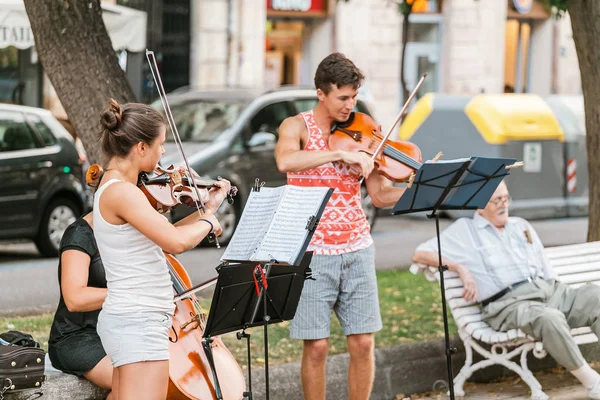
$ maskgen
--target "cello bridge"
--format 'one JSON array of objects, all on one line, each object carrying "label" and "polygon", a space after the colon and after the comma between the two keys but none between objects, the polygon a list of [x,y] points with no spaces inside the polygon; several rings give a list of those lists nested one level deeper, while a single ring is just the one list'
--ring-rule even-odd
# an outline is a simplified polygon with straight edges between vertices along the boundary
[{"label": "cello bridge", "polygon": [[190,320],[181,325],[181,330],[183,330],[190,325],[195,323],[196,325],[191,329],[196,329],[200,327],[202,319],[203,321],[205,317],[200,314],[195,314]]}]

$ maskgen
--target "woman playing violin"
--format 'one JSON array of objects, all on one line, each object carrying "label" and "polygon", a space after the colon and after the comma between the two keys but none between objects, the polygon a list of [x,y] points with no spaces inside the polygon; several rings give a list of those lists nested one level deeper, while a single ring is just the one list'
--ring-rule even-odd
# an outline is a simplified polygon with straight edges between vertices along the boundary
[{"label": "woman playing violin", "polygon": [[119,400],[136,399],[165,399],[169,381],[169,332],[174,311],[172,284],[163,252],[178,254],[195,247],[209,234],[221,235],[221,227],[214,214],[229,191],[231,185],[225,180],[218,181],[210,192],[210,199],[205,205],[205,212],[192,214],[174,225],[154,209],[137,185],[140,172],[153,172],[164,152],[163,146],[166,136],[166,124],[161,114],[150,106],[134,103],[121,105],[111,99],[108,108],[101,113],[102,132],[101,137],[103,154],[108,160],[94,199],[94,233],[106,273],[108,291],[98,322],[98,332],[105,350],[113,365],[113,391]]}]

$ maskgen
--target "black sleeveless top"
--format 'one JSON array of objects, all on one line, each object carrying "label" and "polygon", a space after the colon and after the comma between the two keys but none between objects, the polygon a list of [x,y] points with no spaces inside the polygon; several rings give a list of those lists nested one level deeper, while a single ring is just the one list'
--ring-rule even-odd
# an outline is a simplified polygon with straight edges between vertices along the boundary
[{"label": "black sleeveless top", "polygon": [[[61,241],[59,252],[58,279],[61,288],[61,275],[62,269],[60,257],[64,251],[72,249],[87,253],[90,257],[90,265],[82,265],[81,268],[89,268],[88,287],[107,288],[104,268],[102,264],[92,229],[88,223],[83,218],[79,218],[66,229]],[[64,338],[78,332],[91,330],[95,332],[100,309],[94,311],[84,312],[70,312],[66,306],[64,300],[61,289],[59,303],[56,311],[51,329],[49,340],[49,345],[54,344]]]}]

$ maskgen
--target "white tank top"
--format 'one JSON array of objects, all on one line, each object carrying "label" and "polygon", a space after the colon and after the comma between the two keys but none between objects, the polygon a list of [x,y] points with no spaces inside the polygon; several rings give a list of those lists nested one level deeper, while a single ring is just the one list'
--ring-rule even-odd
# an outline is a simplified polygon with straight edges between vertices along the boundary
[{"label": "white tank top", "polygon": [[114,314],[124,314],[141,313],[151,311],[157,311],[174,314],[173,289],[167,263],[161,248],[128,223],[120,225],[114,225],[107,222],[100,213],[99,200],[104,190],[119,179],[111,179],[95,192],[93,214],[94,234],[105,271],[108,289],[106,298],[102,308],[104,312]]}]

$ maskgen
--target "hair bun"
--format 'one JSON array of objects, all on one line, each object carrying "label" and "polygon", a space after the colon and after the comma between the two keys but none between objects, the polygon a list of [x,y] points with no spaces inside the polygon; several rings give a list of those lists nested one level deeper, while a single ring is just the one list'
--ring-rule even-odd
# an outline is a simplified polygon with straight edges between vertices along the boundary
[{"label": "hair bun", "polygon": [[115,100],[111,98],[109,101],[109,107],[102,112],[101,117],[101,123],[105,129],[110,130],[108,131],[117,129],[121,123],[122,119],[122,109],[119,103]]}]

